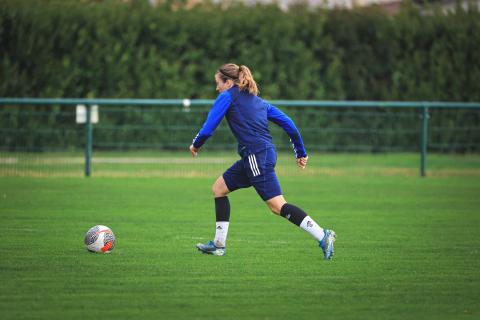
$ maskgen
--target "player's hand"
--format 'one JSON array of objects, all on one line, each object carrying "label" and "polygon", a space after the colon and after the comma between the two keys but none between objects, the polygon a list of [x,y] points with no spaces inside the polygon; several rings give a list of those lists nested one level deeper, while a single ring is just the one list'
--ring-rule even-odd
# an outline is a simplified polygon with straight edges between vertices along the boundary
[{"label": "player's hand", "polygon": [[196,148],[192,145],[189,147],[190,151],[191,152],[193,157],[196,157],[198,154],[199,149]]},{"label": "player's hand", "polygon": [[296,159],[297,165],[297,166],[301,168],[301,169],[305,169],[306,165],[307,165],[308,157],[308,156],[299,158]]}]

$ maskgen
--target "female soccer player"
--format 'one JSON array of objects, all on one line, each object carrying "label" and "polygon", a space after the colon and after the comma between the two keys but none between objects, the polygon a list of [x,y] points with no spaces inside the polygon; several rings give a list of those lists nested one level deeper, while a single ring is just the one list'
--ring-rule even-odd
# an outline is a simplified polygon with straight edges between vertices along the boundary
[{"label": "female soccer player", "polygon": [[193,156],[197,156],[200,148],[211,135],[225,116],[232,131],[238,142],[238,152],[241,158],[228,169],[213,184],[212,189],[215,200],[216,216],[216,234],[214,240],[205,244],[197,243],[197,249],[204,253],[222,256],[226,253],[226,239],[229,226],[230,208],[228,194],[240,188],[254,187],[257,192],[273,213],[280,215],[311,234],[318,242],[324,253],[324,258],[328,260],[332,259],[336,235],[333,230],[323,229],[309,216],[301,209],[293,204],[287,203],[283,195],[274,169],[277,157],[268,126],[268,120],[278,125],[288,134],[293,145],[297,164],[303,170],[306,166],[308,158],[300,133],[291,119],[280,110],[258,97],[258,88],[248,67],[230,63],[221,66],[215,74],[216,88],[220,93],[214,103],[202,128],[194,139],[190,149]]}]

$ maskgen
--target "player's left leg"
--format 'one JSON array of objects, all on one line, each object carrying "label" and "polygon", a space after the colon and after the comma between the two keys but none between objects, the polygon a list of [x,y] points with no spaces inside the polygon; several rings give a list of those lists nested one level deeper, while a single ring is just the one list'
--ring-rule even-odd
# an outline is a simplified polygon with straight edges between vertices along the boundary
[{"label": "player's left leg", "polygon": [[324,253],[325,259],[331,259],[333,254],[333,243],[336,237],[335,232],[322,228],[309,216],[301,209],[291,204],[287,203],[282,194],[279,182],[274,169],[276,164],[276,151],[272,148],[270,148],[248,156],[249,168],[247,172],[250,181],[260,196],[266,203],[272,212],[276,214],[284,217],[312,235],[317,240]]},{"label": "player's left leg", "polygon": [[279,195],[268,200],[266,202],[267,205],[274,214],[280,215],[296,225],[300,227],[311,234],[315,238],[319,241],[324,238],[324,230],[309,216],[300,208],[292,204],[286,202],[283,195]]},{"label": "player's left leg", "polygon": [[331,259],[334,252],[333,244],[336,238],[336,233],[332,230],[324,229],[318,225],[315,221],[300,208],[292,204],[286,202],[283,195],[278,195],[266,201],[266,203],[272,212],[285,218],[302,229],[306,231],[317,240],[324,253],[325,259]]}]

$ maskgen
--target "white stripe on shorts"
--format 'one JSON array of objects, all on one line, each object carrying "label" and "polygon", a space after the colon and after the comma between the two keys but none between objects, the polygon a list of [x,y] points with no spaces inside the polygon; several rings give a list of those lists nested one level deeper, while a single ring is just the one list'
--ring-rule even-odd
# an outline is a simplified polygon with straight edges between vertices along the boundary
[{"label": "white stripe on shorts", "polygon": [[248,158],[251,170],[254,177],[258,175],[260,174],[258,173],[257,173],[253,160],[253,156],[255,155],[249,155]]},{"label": "white stripe on shorts", "polygon": [[258,173],[257,175],[260,175],[260,173],[256,159],[256,157],[253,153],[253,158],[254,166],[256,169]]},{"label": "white stripe on shorts", "polygon": [[256,173],[253,168],[252,164],[251,155],[250,156],[249,154],[248,159],[250,166],[250,168],[252,172],[252,173],[254,177]]}]

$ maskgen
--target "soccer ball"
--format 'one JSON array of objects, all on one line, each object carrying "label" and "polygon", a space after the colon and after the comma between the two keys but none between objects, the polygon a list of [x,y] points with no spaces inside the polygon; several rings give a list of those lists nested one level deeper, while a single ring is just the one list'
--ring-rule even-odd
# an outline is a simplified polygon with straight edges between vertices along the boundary
[{"label": "soccer ball", "polygon": [[85,236],[84,242],[88,251],[99,253],[110,253],[114,249],[115,245],[115,237],[111,229],[105,226],[101,225],[96,225],[88,230]]}]

